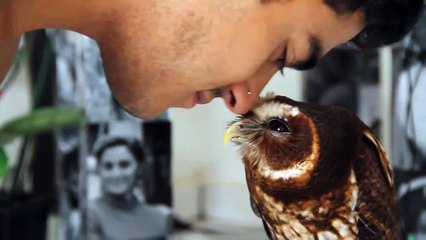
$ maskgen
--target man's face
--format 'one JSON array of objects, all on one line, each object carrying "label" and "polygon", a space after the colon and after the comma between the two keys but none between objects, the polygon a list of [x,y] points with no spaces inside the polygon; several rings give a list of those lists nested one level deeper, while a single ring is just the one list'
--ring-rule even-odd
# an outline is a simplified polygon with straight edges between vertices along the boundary
[{"label": "man's face", "polygon": [[111,25],[111,34],[98,39],[108,80],[115,97],[129,112],[142,117],[152,117],[171,107],[191,108],[195,105],[209,102],[216,96],[222,97],[229,110],[237,114],[243,114],[250,108],[263,88],[280,67],[283,58],[286,66],[301,69],[308,68],[333,47],[346,42],[363,29],[364,16],[362,12],[346,15],[338,15],[320,0],[260,0],[256,1],[238,0],[213,0],[195,1],[187,0],[178,2],[170,0],[156,1],[147,0],[145,5],[138,0],[129,0],[126,14],[116,15],[112,14],[117,25]]},{"label": "man's face", "polygon": [[99,174],[102,181],[102,186],[104,191],[110,194],[115,195],[121,195],[125,193],[130,190],[134,183],[137,169],[137,161],[126,146],[121,145],[117,145],[107,149],[104,151],[99,162]]}]

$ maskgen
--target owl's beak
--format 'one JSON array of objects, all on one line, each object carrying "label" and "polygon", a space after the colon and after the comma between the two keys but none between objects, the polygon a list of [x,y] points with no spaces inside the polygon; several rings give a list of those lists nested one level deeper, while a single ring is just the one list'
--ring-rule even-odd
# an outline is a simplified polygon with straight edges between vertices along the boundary
[{"label": "owl's beak", "polygon": [[242,143],[242,138],[241,134],[240,129],[241,122],[235,122],[226,130],[223,141],[225,145],[226,144],[230,142],[228,141],[231,141],[235,143]]}]

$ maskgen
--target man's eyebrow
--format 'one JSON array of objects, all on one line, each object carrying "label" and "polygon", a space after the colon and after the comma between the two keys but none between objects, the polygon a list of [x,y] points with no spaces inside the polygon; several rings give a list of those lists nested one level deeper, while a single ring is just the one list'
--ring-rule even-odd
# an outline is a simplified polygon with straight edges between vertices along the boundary
[{"label": "man's eyebrow", "polygon": [[289,67],[298,70],[305,70],[313,68],[316,64],[318,60],[319,60],[322,53],[322,47],[320,42],[318,38],[310,34],[309,39],[309,51],[308,58],[304,60],[296,62],[288,66]]}]

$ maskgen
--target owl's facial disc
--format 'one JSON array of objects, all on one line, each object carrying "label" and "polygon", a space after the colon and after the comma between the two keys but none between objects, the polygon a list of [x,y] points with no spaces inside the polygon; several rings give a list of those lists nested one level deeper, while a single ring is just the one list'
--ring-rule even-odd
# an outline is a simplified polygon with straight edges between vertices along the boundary
[{"label": "owl's facial disc", "polygon": [[[310,181],[310,177],[317,164],[319,155],[319,137],[314,123],[310,117],[303,111],[303,107],[296,102],[281,96],[266,98],[261,98],[252,110],[248,113],[238,118],[227,130],[224,139],[225,143],[231,141],[239,145],[239,149],[242,159],[246,166],[254,170],[261,181],[271,181],[271,183],[277,183],[277,188],[294,189],[304,187]],[[276,188],[274,184],[269,184],[271,190]]]}]

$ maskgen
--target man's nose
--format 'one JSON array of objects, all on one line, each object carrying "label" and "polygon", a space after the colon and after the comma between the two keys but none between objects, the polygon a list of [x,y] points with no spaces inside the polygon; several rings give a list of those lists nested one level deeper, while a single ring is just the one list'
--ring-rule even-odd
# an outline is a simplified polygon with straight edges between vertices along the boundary
[{"label": "man's nose", "polygon": [[237,83],[227,87],[223,97],[226,105],[230,111],[236,114],[244,114],[250,110],[253,105],[257,100],[260,92],[256,89],[250,89],[248,83]]}]

